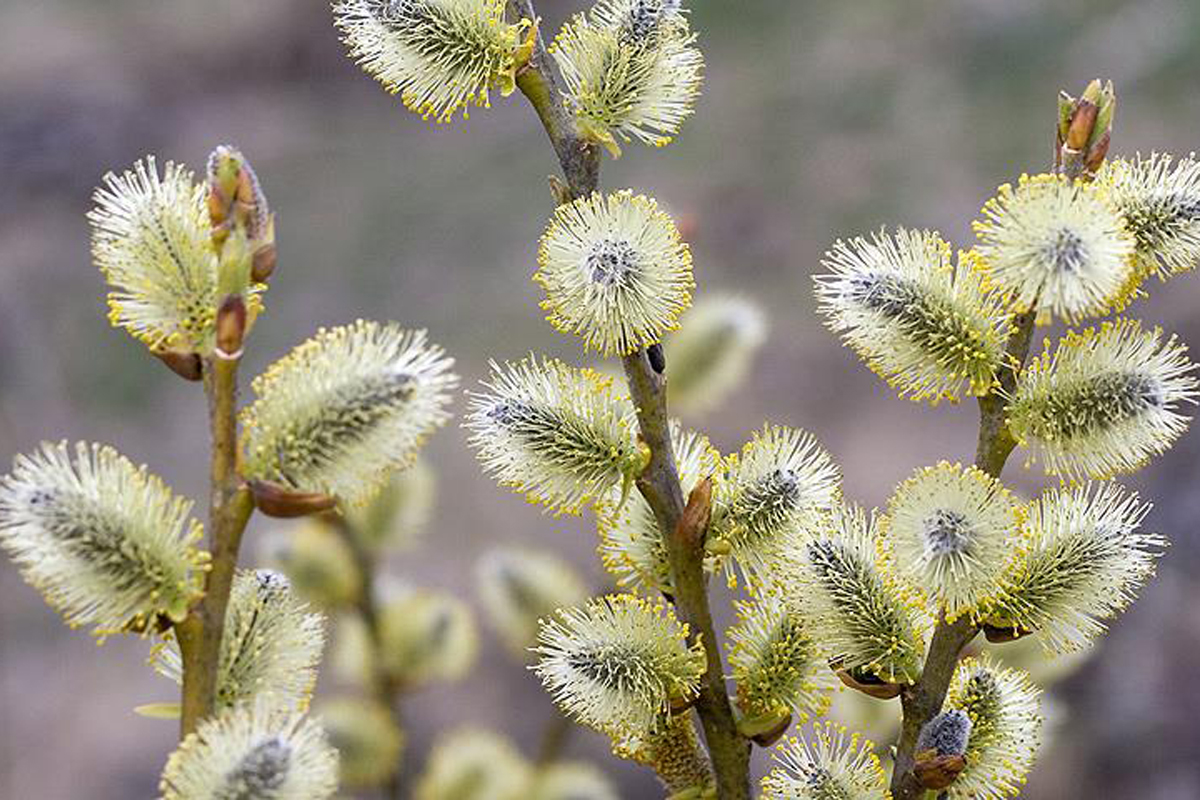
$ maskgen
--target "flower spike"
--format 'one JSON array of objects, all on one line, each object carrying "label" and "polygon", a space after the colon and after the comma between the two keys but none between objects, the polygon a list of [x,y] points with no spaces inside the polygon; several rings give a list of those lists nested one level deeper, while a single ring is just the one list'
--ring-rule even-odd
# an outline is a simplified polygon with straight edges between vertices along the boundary
[{"label": "flower spike", "polygon": [[665,342],[666,360],[670,367],[670,406],[685,414],[699,414],[720,405],[742,381],[766,336],[766,315],[756,302],[734,295],[712,295],[696,303],[682,319],[680,329]]},{"label": "flower spike", "polygon": [[982,210],[983,218],[973,224],[981,244],[977,248],[986,265],[991,281],[1010,296],[1018,311],[1037,307],[1039,322],[1049,322],[1052,315],[1072,323],[1125,306],[1132,288],[1134,242],[1119,211],[1102,186],[1053,175],[1022,176],[1016,188],[1006,183]]},{"label": "flower spike", "polygon": [[1119,159],[1109,162],[1099,179],[1107,188],[1117,209],[1121,212],[1135,243],[1134,259],[1139,280],[1153,274],[1164,280],[1169,277],[1194,268],[1200,259],[1200,164],[1193,155],[1173,161],[1169,154],[1152,154],[1147,158]]},{"label": "flower spike", "polygon": [[473,393],[465,426],[472,432],[469,440],[484,468],[503,484],[527,495],[529,499],[561,513],[578,514],[585,501],[597,499],[636,476],[644,466],[647,456],[637,444],[633,432],[634,411],[628,398],[613,391],[611,379],[593,371],[571,368],[558,360],[531,358],[501,366],[492,361],[492,378],[485,393]]},{"label": "flower spike", "polygon": [[513,24],[505,20],[506,0],[339,0],[334,7],[336,22],[353,57],[365,71],[374,76],[391,94],[398,94],[407,108],[439,123],[449,123],[461,108],[466,119],[469,105],[490,106],[489,91],[497,87],[505,97],[513,91],[529,20]]},{"label": "flower spike", "polygon": [[1023,372],[1007,409],[1009,427],[1019,443],[1031,447],[1050,474],[1078,477],[1104,478],[1138,469],[1151,457],[1166,451],[1186,428],[1190,419],[1179,412],[1181,403],[1195,404],[1200,388],[1185,346],[1173,336],[1164,341],[1160,329],[1145,331],[1138,320],[1119,319],[1079,332],[1070,331],[1054,351],[1033,359]]},{"label": "flower spike", "polygon": [[678,0],[600,0],[590,13],[577,15],[565,25],[550,48],[566,83],[565,103],[574,113],[584,136],[606,147],[615,159],[621,155],[618,139],[627,142],[634,140],[660,147],[670,143],[692,111],[701,87],[704,62]]},{"label": "flower spike", "polygon": [[676,329],[678,316],[689,306],[694,286],[691,255],[671,218],[650,198],[626,190],[607,195],[595,193],[558,207],[541,240],[535,281],[547,292],[541,306],[549,312],[547,318],[559,331],[581,335],[586,347],[607,355],[626,355],[659,342],[665,332]]},{"label": "flower spike", "polygon": [[1151,506],[1115,484],[1087,484],[1074,488],[1052,489],[1030,505],[1025,524],[1030,533],[1027,552],[1016,569],[1005,576],[1003,593],[991,604],[987,624],[993,628],[1039,632],[1044,649],[1055,654],[1080,650],[1105,629],[1101,620],[1113,617],[1131,603],[1138,588],[1153,574],[1154,562],[1168,542],[1163,537],[1138,530]]},{"label": "flower spike", "polygon": [[476,566],[476,577],[481,604],[486,616],[508,649],[520,659],[528,659],[536,642],[540,619],[549,616],[557,609],[582,604],[588,595],[583,582],[569,564],[545,552],[524,548],[497,548],[486,553]]},{"label": "flower spike", "polygon": [[830,693],[835,684],[834,675],[819,654],[818,646],[805,624],[801,607],[773,592],[768,592],[751,602],[737,602],[738,623],[728,631],[732,649],[729,660],[737,687],[738,706],[747,722],[762,722],[794,715],[799,725],[826,712],[830,702]]},{"label": "flower spike", "polygon": [[345,788],[366,788],[382,786],[397,772],[407,739],[397,724],[390,709],[382,703],[357,697],[345,696],[322,702],[317,710],[330,742],[339,752],[339,782]]},{"label": "flower spike", "polygon": [[1040,692],[1022,671],[998,667],[985,657],[964,659],[958,666],[949,688],[944,709],[965,711],[970,720],[970,733],[964,757],[965,768],[944,792],[950,800],[999,800],[1016,795],[1032,765],[1041,740],[1042,717],[1039,710]]},{"label": "flower spike", "polygon": [[508,739],[490,731],[479,729],[461,728],[442,735],[435,745],[422,774],[417,780],[413,800],[521,800],[528,797],[527,790],[531,775],[530,765],[520,754]]},{"label": "flower spike", "polygon": [[1004,485],[977,468],[942,462],[934,467],[922,469],[900,486],[890,500],[881,545],[888,565],[913,591],[933,597],[951,620],[965,613],[973,613],[999,590],[1000,580],[1020,539],[1018,508]]},{"label": "flower spike", "polygon": [[163,800],[192,800],[226,798],[278,798],[282,800],[324,800],[335,795],[338,781],[338,757],[318,723],[284,706],[274,706],[264,701],[225,709],[200,724],[198,730],[188,735],[167,761],[160,785]]},{"label": "flower spike", "polygon": [[[261,694],[270,694],[280,703],[302,710],[307,708],[315,684],[325,639],[325,619],[323,615],[309,612],[307,605],[300,601],[283,574],[267,569],[239,571],[235,577],[229,600],[217,671],[216,706],[221,709],[252,702]],[[150,662],[158,672],[182,685],[184,669],[178,643],[172,641],[156,648]]]},{"label": "flower spike", "polygon": [[951,262],[950,246],[935,232],[900,229],[893,236],[880,232],[869,241],[862,238],[837,242],[821,262],[830,271],[815,278],[819,308],[831,330],[841,334],[848,345],[876,372],[903,395],[916,400],[960,397],[965,383],[968,394],[983,395],[994,385],[1008,334],[1007,316],[1001,296],[989,286],[974,252],[961,253],[956,267]]},{"label": "flower spike", "polygon": [[425,331],[405,331],[395,324],[359,321],[352,325],[322,330],[276,363],[252,384],[259,399],[241,413],[246,478],[279,483],[293,491],[326,493],[352,506],[368,499],[393,470],[411,464],[424,438],[450,418],[445,408],[459,379],[449,371],[454,361],[445,357],[441,348],[426,341]]},{"label": "flower spike", "polygon": [[542,657],[534,668],[558,704],[577,721],[607,734],[619,743],[634,743],[661,729],[672,705],[694,699],[706,658],[699,642],[687,646],[687,625],[678,622],[670,609],[633,595],[621,594],[590,600],[585,607],[560,610],[556,619],[543,620],[536,652]]},{"label": "flower spike", "polygon": [[811,434],[801,430],[779,426],[764,426],[740,452],[727,458],[725,473],[719,483],[708,537],[711,544],[722,543],[746,573],[761,570],[791,536],[835,505],[840,495],[840,471],[832,459]]},{"label": "flower spike", "polygon": [[804,739],[790,738],[779,745],[773,759],[777,766],[762,780],[763,800],[824,800],[831,798],[850,800],[886,800],[890,797],[884,773],[878,757],[873,752],[874,744],[856,734],[848,736],[845,729],[831,722],[815,724],[811,734]]},{"label": "flower spike", "polygon": [[[180,165],[168,162],[161,176],[153,156],[148,156],[122,175],[106,174],[104,186],[95,192],[96,207],[87,215],[92,226],[92,257],[111,287],[108,298],[111,324],[124,328],[155,352],[177,360],[190,353],[210,354],[215,346],[218,297],[218,269],[206,199],[206,186],[194,181],[193,173]],[[248,325],[261,308],[260,285],[250,287],[246,310]]]},{"label": "flower spike", "polygon": [[803,586],[804,616],[809,632],[836,668],[868,675],[888,683],[913,683],[919,678],[924,648],[919,619],[919,607],[897,589],[879,568],[876,552],[878,535],[875,520],[858,507],[838,508],[805,536],[794,542],[778,561],[779,578]]},{"label": "flower spike", "polygon": [[475,622],[469,606],[451,594],[424,590],[406,589],[382,608],[379,615],[379,665],[397,685],[411,688],[437,681],[453,681],[462,678],[474,663],[478,650],[478,637]]},{"label": "flower spike", "polygon": [[690,713],[670,714],[661,727],[646,737],[633,741],[614,742],[614,755],[651,767],[656,773],[670,800],[712,800],[716,794],[710,759],[697,734],[696,726]]},{"label": "flower spike", "polygon": [[56,444],[44,443],[36,453],[16,456],[12,473],[0,480],[0,545],[15,562],[25,580],[39,590],[70,626],[92,625],[97,636],[126,631],[148,632],[164,618],[172,622],[182,621],[203,592],[203,575],[208,556],[194,547],[201,537],[201,524],[189,518],[192,502],[174,495],[162,481],[106,446],[77,443],[73,449],[63,442]]},{"label": "flower spike", "polygon": [[617,790],[603,772],[591,763],[571,760],[559,760],[541,768],[535,782],[531,800],[620,800]]}]

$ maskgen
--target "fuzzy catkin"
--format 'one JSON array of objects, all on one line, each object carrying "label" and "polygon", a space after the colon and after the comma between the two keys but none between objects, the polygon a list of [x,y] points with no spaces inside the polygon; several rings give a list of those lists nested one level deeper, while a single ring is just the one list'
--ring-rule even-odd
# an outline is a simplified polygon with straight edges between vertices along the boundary
[{"label": "fuzzy catkin", "polygon": [[350,505],[361,504],[375,492],[391,471],[410,465],[425,438],[450,418],[446,408],[459,378],[449,371],[453,363],[440,348],[427,342],[425,331],[406,331],[394,323],[359,321],[351,325],[322,330],[278,361],[252,383],[257,400],[241,412],[244,475],[252,479],[275,481],[294,491],[327,493]]},{"label": "fuzzy catkin", "polygon": [[682,240],[674,222],[652,198],[626,190],[605,195],[598,192],[563,205],[556,210],[541,239],[538,254],[538,269],[533,278],[545,291],[544,307],[549,321],[561,332],[580,335],[586,347],[606,355],[625,355],[659,342],[665,332],[676,329],[679,315],[689,306],[694,285],[690,248]]},{"label": "fuzzy catkin", "polygon": [[1088,484],[1070,488],[1050,489],[1028,506],[1025,524],[1029,534],[1024,557],[1004,578],[1003,592],[990,605],[987,621],[991,626],[1019,631],[1036,631],[1045,650],[1060,654],[1079,650],[1104,631],[1103,620],[1116,616],[1132,602],[1138,589],[1153,573],[1155,561],[1168,542],[1162,537],[1139,529],[1151,506],[1115,484]]},{"label": "fuzzy catkin", "polygon": [[337,788],[338,756],[317,722],[285,707],[260,701],[225,709],[201,723],[197,730],[187,736],[168,760],[160,784],[163,800],[226,800],[230,798],[270,798],[274,800],[324,800],[333,796]]},{"label": "fuzzy catkin", "polygon": [[[225,625],[218,662],[215,702],[218,710],[252,702],[261,695],[269,695],[278,703],[303,710],[308,707],[325,643],[325,617],[312,611],[298,598],[284,575],[271,569],[240,570],[235,576],[226,612]],[[150,663],[160,673],[182,685],[184,668],[178,644],[173,641],[156,647]]]},{"label": "fuzzy catkin", "polygon": [[1160,329],[1144,330],[1138,320],[1120,318],[1080,332],[1069,331],[1053,351],[1048,349],[1026,367],[1006,408],[1008,425],[1016,439],[1041,459],[1047,472],[1070,478],[1092,477],[1101,479],[1136,470],[1155,455],[1165,452],[1184,431],[1190,419],[1180,411],[1200,398],[1200,384],[1194,374],[1196,366],[1186,355],[1188,349],[1173,336],[1165,339]]},{"label": "fuzzy catkin", "polygon": [[449,123],[460,109],[466,119],[471,105],[489,107],[491,89],[498,88],[504,96],[514,91],[519,47],[529,21],[514,24],[505,20],[505,0],[339,0],[334,6],[335,19],[352,58],[391,93],[399,95],[406,108],[438,123]]},{"label": "fuzzy catkin", "polygon": [[464,425],[470,432],[469,440],[485,470],[501,482],[554,512],[577,514],[586,502],[594,501],[629,480],[632,472],[644,462],[633,433],[634,413],[628,397],[614,390],[611,379],[591,370],[576,369],[554,359],[531,358],[501,366],[493,361],[491,380],[483,384],[486,391],[471,394],[471,406]]},{"label": "fuzzy catkin", "polygon": [[695,46],[696,37],[678,5],[657,0],[602,0],[587,14],[578,14],[564,25],[550,49],[566,84],[565,104],[574,114],[584,136],[605,146],[615,156],[621,155],[618,141],[637,141],[659,147],[670,143],[692,111],[701,87],[704,63],[702,54]]},{"label": "fuzzy catkin", "polygon": [[40,592],[51,606],[60,611],[69,626],[91,625],[98,636],[124,631],[147,632],[160,616],[175,623],[184,620],[192,603],[201,596],[207,554],[195,549],[202,535],[202,525],[189,517],[193,503],[176,495],[159,479],[105,445],[78,443],[71,449],[65,441],[57,444],[43,443],[39,451],[15,457],[13,471],[0,480],[0,545],[19,567],[23,578]]},{"label": "fuzzy catkin", "polygon": [[829,328],[840,335],[865,363],[900,393],[916,401],[959,398],[964,393],[985,395],[995,384],[1009,330],[1003,296],[988,285],[987,276],[975,252],[960,253],[957,263],[952,262],[950,246],[936,232],[899,229],[894,234],[878,233],[869,240],[859,237],[846,241],[838,240],[821,262],[828,272],[815,278],[818,306]]}]

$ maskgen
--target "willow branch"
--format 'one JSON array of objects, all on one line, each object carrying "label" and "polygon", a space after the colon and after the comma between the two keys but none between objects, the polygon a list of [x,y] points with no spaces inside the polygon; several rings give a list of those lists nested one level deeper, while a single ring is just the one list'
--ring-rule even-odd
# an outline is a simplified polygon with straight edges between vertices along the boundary
[{"label": "willow branch", "polygon": [[[697,706],[716,777],[718,796],[724,800],[749,798],[749,742],[739,735],[725,686],[722,659],[709,605],[703,565],[703,531],[682,531],[679,523],[685,506],[669,432],[664,379],[652,370],[643,350],[622,359],[637,417],[642,441],[650,448],[651,460],[636,484],[654,513],[660,529],[664,532],[675,592],[673,601],[680,619],[688,624],[690,635],[702,642],[708,660]],[[599,179],[599,153],[596,145],[580,137],[570,112],[562,102],[557,80],[548,63],[540,37],[529,62],[518,74],[516,83],[538,114],[558,157],[569,196],[579,198],[596,190]],[[528,19],[538,19],[531,0],[512,0],[517,13]]]},{"label": "willow branch", "polygon": [[[913,800],[922,796],[925,791],[913,772],[916,744],[921,728],[940,712],[962,649],[976,636],[979,627],[966,615],[951,623],[942,618],[935,629],[924,668],[919,683],[902,691],[903,724],[897,750],[891,789],[895,800]],[[996,386],[979,398],[980,420],[975,466],[997,479],[1017,442],[1008,429],[1005,417],[1005,397],[1010,396],[1029,351],[1036,313],[1033,309],[1013,316],[1013,331],[1006,346],[1005,367],[1001,369]]]},{"label": "willow branch", "polygon": [[[549,65],[543,40],[538,32],[536,44],[527,64],[518,71],[517,84],[538,115],[554,149],[571,195],[576,198],[589,195],[596,190],[599,179],[599,147],[579,137],[573,117],[563,103],[557,77]],[[513,0],[510,4],[522,18],[538,21],[532,0]]]},{"label": "willow branch", "polygon": [[183,662],[183,684],[181,734],[186,735],[214,711],[217,687],[217,674],[227,606],[235,572],[242,535],[253,509],[251,494],[242,484],[237,472],[237,424],[236,420],[238,359],[214,356],[208,360],[204,373],[212,441],[212,455],[210,477],[211,491],[208,524],[209,549],[212,557],[203,598],[175,631]]},{"label": "willow branch", "polygon": [[[922,796],[924,790],[913,772],[916,744],[921,728],[940,712],[961,651],[977,634],[978,628],[967,616],[952,623],[940,620],[935,630],[920,682],[902,692],[903,724],[894,767],[891,789],[895,800],[913,800]],[[1006,397],[1011,397],[1028,356],[1037,315],[1036,307],[1013,315],[1011,322],[1012,332],[1006,345],[1005,360],[997,378],[997,385],[979,399],[980,419],[975,465],[994,478],[999,478],[1007,461],[1017,443],[1008,426],[1005,414]],[[1087,166],[1081,158],[1058,163],[1056,170],[1072,179],[1087,178]]]},{"label": "willow branch", "polygon": [[748,767],[750,743],[740,735],[725,686],[722,659],[708,601],[707,582],[703,568],[706,519],[703,526],[689,525],[683,518],[684,500],[671,444],[666,406],[666,381],[653,371],[644,352],[638,352],[622,359],[637,412],[642,439],[650,448],[651,460],[637,482],[638,488],[655,515],[660,530],[670,532],[665,541],[674,591],[673,601],[680,619],[688,625],[691,636],[700,640],[706,653],[706,669],[696,707],[700,717],[713,766],[720,798],[749,798]]}]

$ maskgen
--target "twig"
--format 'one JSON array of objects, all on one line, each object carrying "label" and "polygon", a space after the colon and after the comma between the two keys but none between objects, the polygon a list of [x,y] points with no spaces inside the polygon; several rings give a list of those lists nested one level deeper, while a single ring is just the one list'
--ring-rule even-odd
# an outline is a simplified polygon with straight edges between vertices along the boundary
[{"label": "twig", "polygon": [[[966,615],[952,623],[940,619],[933,635],[929,652],[919,683],[902,691],[903,725],[897,749],[891,787],[894,800],[916,800],[925,792],[913,772],[916,744],[921,728],[940,711],[961,651],[977,635],[978,627]],[[1005,397],[1011,397],[1029,353],[1037,312],[1036,306],[1012,317],[1012,332],[1006,345],[1005,365],[999,372],[997,385],[979,399],[980,421],[975,466],[998,479],[1016,443],[1005,418]],[[1057,171],[1072,179],[1086,177],[1085,164],[1076,159],[1059,165]]]},{"label": "twig", "polygon": [[237,473],[237,434],[236,411],[238,359],[213,356],[206,362],[205,387],[208,400],[212,444],[211,489],[209,516],[209,546],[212,558],[203,598],[184,621],[174,628],[183,661],[183,684],[181,736],[192,732],[203,718],[211,714],[215,707],[217,674],[227,606],[235,572],[242,534],[253,510],[253,502],[249,490],[243,486]]},{"label": "twig", "polygon": [[[922,796],[925,791],[913,773],[916,743],[922,726],[940,712],[961,651],[977,634],[978,626],[966,615],[950,623],[942,618],[935,629],[922,675],[917,684],[902,691],[903,724],[897,750],[891,788],[895,800],[913,800]],[[1013,331],[1006,346],[1006,367],[999,372],[998,383],[989,393],[979,398],[980,422],[975,466],[998,479],[1016,442],[1008,428],[1004,415],[1005,397],[1011,394],[1029,351],[1036,314],[1034,309],[1013,317]]]},{"label": "twig", "polygon": [[[665,381],[650,368],[644,350],[624,357],[623,364],[638,417],[641,437],[651,451],[651,461],[637,481],[639,491],[654,511],[660,530],[664,531],[675,591],[673,601],[681,620],[688,624],[691,635],[702,642],[707,655],[707,668],[697,705],[716,778],[718,797],[724,800],[749,798],[749,743],[739,735],[725,686],[722,660],[708,602],[707,587],[703,569],[703,531],[696,542],[678,535],[684,500],[669,434]],[[571,197],[587,196],[597,188],[599,177],[599,148],[580,137],[568,109],[562,103],[557,82],[545,58],[545,52],[540,38],[528,64],[517,76],[517,84],[537,112],[557,154]],[[526,19],[537,20],[532,0],[513,0],[512,5]]]}]

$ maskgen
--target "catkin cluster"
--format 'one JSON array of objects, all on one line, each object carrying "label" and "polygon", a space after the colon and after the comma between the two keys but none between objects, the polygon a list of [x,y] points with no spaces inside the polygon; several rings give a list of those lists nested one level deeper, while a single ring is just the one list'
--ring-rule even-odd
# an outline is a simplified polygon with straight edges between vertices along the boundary
[{"label": "catkin cluster", "polygon": [[[464,426],[485,473],[554,513],[594,512],[601,559],[618,590],[593,597],[570,567],[542,552],[496,546],[477,563],[475,578],[490,627],[536,673],[565,715],[610,737],[614,754],[652,767],[676,800],[711,798],[748,782],[746,752],[827,711],[836,680],[879,701],[901,697],[905,717],[891,790],[906,798],[930,788],[949,798],[1004,798],[1019,790],[1043,736],[1040,693],[1025,670],[939,648],[952,630],[1002,643],[1032,635],[1051,654],[1083,652],[1148,580],[1167,539],[1143,528],[1150,505],[1110,479],[1135,471],[1181,436],[1200,386],[1181,342],[1124,314],[1152,276],[1167,281],[1200,260],[1200,166],[1193,157],[1108,158],[1115,98],[1110,84],[1060,98],[1055,169],[1002,185],[974,223],[975,242],[957,251],[937,232],[902,228],[834,241],[814,278],[817,307],[829,328],[902,396],[933,403],[978,396],[982,413],[980,463],[917,466],[881,509],[868,511],[844,496],[840,466],[814,435],[796,426],[764,422],[735,453],[721,454],[702,431],[668,415],[668,387],[678,386],[683,407],[696,413],[730,393],[766,333],[760,310],[746,298],[715,296],[687,314],[697,287],[692,251],[663,203],[632,189],[606,193],[595,188],[601,147],[617,158],[621,143],[669,144],[693,110],[704,66],[688,10],[680,0],[602,0],[569,19],[544,53],[531,3],[499,0],[337,0],[333,15],[352,57],[417,114],[443,122],[519,87],[538,110],[573,184],[559,183],[533,273],[549,323],[599,356],[621,358],[629,392],[605,370],[538,356],[499,362],[470,398]],[[426,437],[445,423],[457,379],[442,349],[397,323],[361,321],[320,330],[253,381],[254,403],[235,409],[236,370],[275,267],[274,219],[258,176],[236,148],[216,148],[200,181],[183,167],[146,158],[121,176],[107,175],[91,215],[94,259],[109,284],[110,317],[182,377],[204,381],[213,411],[213,512],[207,553],[189,503],[107,446],[50,444],[18,459],[0,485],[0,545],[69,624],[158,637],[150,662],[183,687],[183,703],[153,706],[153,714],[183,717],[186,735],[162,772],[163,797],[318,800],[344,786],[394,786],[406,740],[394,707],[400,693],[467,674],[479,648],[468,604],[445,591],[375,580],[390,549],[411,539],[428,514],[430,481],[413,463]],[[443,737],[414,785],[416,798],[614,798],[612,787],[584,764],[532,765],[503,737],[469,728]],[[888,798],[890,793],[874,744],[827,721],[785,739],[762,786],[764,798]],[[310,520],[263,548],[283,571],[236,569],[241,533],[252,511]],[[326,722],[307,715],[330,618],[338,618],[336,667],[357,690],[316,704]],[[1005,458],[1018,445],[1065,482],[1022,497],[1000,478]],[[736,591],[737,620],[722,640],[711,619],[707,582],[720,571]],[[1069,330],[1025,363],[1036,325],[1058,321]]]}]

